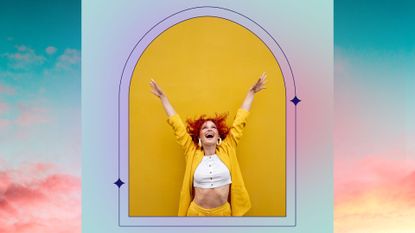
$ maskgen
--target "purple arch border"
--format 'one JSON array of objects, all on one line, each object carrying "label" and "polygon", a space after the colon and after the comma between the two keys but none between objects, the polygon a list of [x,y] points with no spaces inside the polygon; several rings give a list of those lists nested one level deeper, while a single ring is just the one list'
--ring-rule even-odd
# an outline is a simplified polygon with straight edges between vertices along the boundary
[{"label": "purple arch border", "polygon": [[[297,96],[296,87],[293,71],[286,54],[275,38],[263,27],[248,17],[233,10],[221,7],[213,6],[199,6],[185,9],[170,15],[156,24],[145,33],[134,46],[127,59],[123,68],[119,85],[118,101],[118,180],[114,183],[118,189],[118,223],[119,227],[295,227],[297,222],[297,144],[296,140],[297,136],[297,127],[296,123],[297,115],[297,106],[300,100]],[[133,72],[136,65],[141,56],[154,39],[166,30],[177,24],[190,19],[205,16],[218,17],[235,23],[243,27],[258,37],[268,48],[278,63],[282,72],[286,96],[286,217],[280,217],[187,217],[136,217],[128,215],[129,159],[129,153],[128,148],[129,140],[128,136],[129,122],[128,106],[129,100],[129,89]]]}]

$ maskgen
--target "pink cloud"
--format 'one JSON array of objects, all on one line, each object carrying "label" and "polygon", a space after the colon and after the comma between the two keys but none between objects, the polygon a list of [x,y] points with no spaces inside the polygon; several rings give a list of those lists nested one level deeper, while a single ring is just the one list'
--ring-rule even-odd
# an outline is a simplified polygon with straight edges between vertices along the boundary
[{"label": "pink cloud", "polygon": [[0,233],[42,233],[47,232],[66,233],[81,232],[81,182],[80,177],[57,173],[54,173],[53,165],[45,164],[35,164],[31,166],[27,165],[13,170],[0,171]]},{"label": "pink cloud", "polygon": [[8,104],[4,102],[0,102],[0,115],[6,113],[9,109],[9,108]]},{"label": "pink cloud", "polygon": [[73,49],[65,49],[63,54],[59,56],[57,60],[56,67],[57,69],[61,69],[68,70],[80,65],[81,59],[81,53],[79,50]]},{"label": "pink cloud", "polygon": [[11,87],[3,85],[0,84],[0,94],[13,95],[15,94],[15,89]]},{"label": "pink cloud", "polygon": [[[17,140],[19,141],[28,139],[31,135],[35,136],[36,129],[40,129],[39,126],[45,125],[52,126],[52,123],[55,123],[55,117],[53,117],[53,112],[40,101],[35,100],[28,103],[21,103],[13,105],[8,105],[10,104],[0,102],[0,129],[3,133],[0,136],[0,140],[6,140],[10,141]],[[2,115],[3,113],[7,113],[6,115]]]},{"label": "pink cloud", "polygon": [[13,123],[9,120],[5,119],[0,119],[0,130],[3,130],[11,125]]},{"label": "pink cloud", "polygon": [[16,53],[9,53],[3,54],[8,58],[9,62],[9,66],[14,69],[21,69],[26,70],[34,66],[40,65],[43,64],[46,59],[42,56],[37,54],[34,50],[26,46],[22,45],[16,47],[17,51]]},{"label": "pink cloud", "polygon": [[52,55],[52,54],[56,53],[57,49],[56,47],[52,46],[48,46],[45,50],[48,55]]},{"label": "pink cloud", "polygon": [[367,156],[361,159],[336,159],[334,168],[335,174],[335,233],[348,233],[363,232],[367,233],[376,232],[412,232],[415,227],[415,221],[412,220],[415,215],[415,160],[386,159],[386,156]]},{"label": "pink cloud", "polygon": [[15,119],[15,123],[19,126],[29,126],[37,124],[41,124],[50,122],[50,119],[48,109],[43,107],[26,105],[21,104],[19,107],[20,112],[19,116]]}]

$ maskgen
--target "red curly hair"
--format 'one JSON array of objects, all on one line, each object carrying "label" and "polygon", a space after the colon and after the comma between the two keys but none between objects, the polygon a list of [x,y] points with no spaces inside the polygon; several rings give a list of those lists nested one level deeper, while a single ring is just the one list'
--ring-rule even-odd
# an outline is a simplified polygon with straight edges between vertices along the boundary
[{"label": "red curly hair", "polygon": [[211,121],[216,125],[219,135],[222,140],[225,139],[230,129],[227,125],[226,123],[226,119],[228,115],[228,113],[218,114],[217,112],[214,117],[207,117],[206,115],[202,115],[194,119],[190,119],[190,118],[186,120],[187,126],[187,130],[190,135],[192,138],[193,142],[197,145],[198,143],[200,131],[202,127],[203,124],[207,121]]}]

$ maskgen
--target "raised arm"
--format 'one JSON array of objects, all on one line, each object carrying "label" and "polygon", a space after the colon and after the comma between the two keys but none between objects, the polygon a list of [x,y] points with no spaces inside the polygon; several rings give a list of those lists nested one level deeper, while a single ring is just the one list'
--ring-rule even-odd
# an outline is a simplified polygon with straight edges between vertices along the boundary
[{"label": "raised arm", "polygon": [[161,89],[159,85],[156,83],[154,79],[153,78],[150,82],[150,85],[152,89],[152,93],[158,97],[159,97],[166,112],[169,117],[175,115],[176,112],[175,111],[173,107],[167,97]]},{"label": "raised arm", "polygon": [[167,122],[171,125],[175,133],[176,138],[177,142],[181,145],[185,152],[185,158],[187,162],[187,156],[193,152],[196,148],[193,142],[191,136],[187,132],[186,127],[180,117],[175,111],[173,107],[169,101],[167,97],[161,89],[159,85],[152,79],[150,83],[152,93],[158,97],[159,97],[166,112],[168,116]]},{"label": "raised arm", "polygon": [[266,78],[266,74],[264,72],[257,81],[249,90],[245,98],[241,107],[237,112],[236,116],[233,122],[232,126],[228,135],[224,140],[225,144],[232,147],[236,147],[243,133],[243,129],[245,128],[246,122],[255,94],[261,90],[265,89]]},{"label": "raised arm", "polygon": [[251,107],[254,97],[255,94],[260,91],[264,89],[265,89],[266,79],[266,73],[264,72],[254,85],[250,88],[247,94],[241,107],[241,108],[246,110],[249,111]]}]

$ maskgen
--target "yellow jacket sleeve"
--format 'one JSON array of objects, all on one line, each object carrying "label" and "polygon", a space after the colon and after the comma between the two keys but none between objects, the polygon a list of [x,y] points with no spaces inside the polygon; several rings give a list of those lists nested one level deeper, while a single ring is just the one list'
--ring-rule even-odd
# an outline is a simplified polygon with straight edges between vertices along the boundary
[{"label": "yellow jacket sleeve", "polygon": [[243,134],[243,130],[246,126],[247,118],[249,115],[249,111],[246,110],[241,108],[242,109],[238,109],[237,113],[234,120],[231,128],[229,132],[224,141],[224,143],[232,147],[236,147],[239,141]]},{"label": "yellow jacket sleeve", "polygon": [[184,124],[182,120],[178,114],[174,114],[167,119],[167,122],[170,124],[174,131],[177,143],[184,149],[185,157],[186,161],[189,154],[192,154],[196,149],[196,147],[191,137],[188,133]]}]

